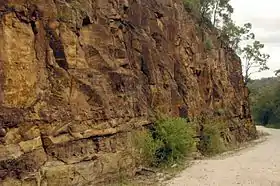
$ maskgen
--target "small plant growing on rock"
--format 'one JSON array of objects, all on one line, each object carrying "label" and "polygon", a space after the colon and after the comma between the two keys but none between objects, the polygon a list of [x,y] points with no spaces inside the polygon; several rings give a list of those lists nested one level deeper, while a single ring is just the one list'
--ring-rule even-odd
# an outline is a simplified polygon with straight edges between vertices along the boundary
[{"label": "small plant growing on rock", "polygon": [[201,8],[200,1],[198,0],[183,0],[184,8],[188,11],[190,12],[191,11],[195,13],[195,14],[199,14],[200,12],[200,6]]},{"label": "small plant growing on rock", "polygon": [[208,51],[212,49],[213,48],[213,44],[211,40],[212,39],[207,38],[204,43],[206,51],[207,50]]}]

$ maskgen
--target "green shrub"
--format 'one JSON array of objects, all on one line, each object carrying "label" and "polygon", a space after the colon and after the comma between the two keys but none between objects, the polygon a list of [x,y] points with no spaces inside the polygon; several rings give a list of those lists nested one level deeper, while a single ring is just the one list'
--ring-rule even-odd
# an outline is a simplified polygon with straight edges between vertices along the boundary
[{"label": "green shrub", "polygon": [[163,145],[157,152],[157,159],[161,162],[168,162],[172,163],[177,161],[187,156],[192,152],[193,152],[195,146],[194,145],[195,143],[193,138],[195,135],[195,131],[189,122],[188,124],[185,119],[179,118],[168,118],[166,119],[158,120],[155,125],[155,129],[154,136],[156,140],[160,140],[163,144]]},{"label": "green shrub", "polygon": [[162,146],[162,142],[158,140],[153,139],[152,134],[152,133],[146,130],[143,130],[136,132],[134,136],[134,144],[136,148],[137,149],[138,149],[140,157],[142,164],[149,165],[153,165],[156,159],[156,151]]},{"label": "green shrub", "polygon": [[177,162],[187,156],[195,150],[195,141],[192,136],[195,136],[195,131],[189,122],[188,124],[185,119],[179,118],[167,118],[165,119],[157,120],[150,132],[142,132],[137,135],[135,135],[136,139],[136,146],[139,150],[143,161],[144,159],[149,166],[154,166],[169,165],[173,163]]},{"label": "green shrub", "polygon": [[202,153],[204,155],[213,155],[224,152],[226,149],[226,147],[223,139],[222,138],[221,133],[226,124],[224,122],[216,120],[207,120],[203,125],[203,135],[198,148]]}]

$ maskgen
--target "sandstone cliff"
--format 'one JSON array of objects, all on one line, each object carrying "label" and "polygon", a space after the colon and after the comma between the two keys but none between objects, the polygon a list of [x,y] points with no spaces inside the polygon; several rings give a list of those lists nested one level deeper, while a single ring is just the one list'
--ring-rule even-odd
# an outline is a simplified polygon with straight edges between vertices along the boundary
[{"label": "sandstone cliff", "polygon": [[[199,26],[197,21],[184,10],[181,0],[0,0],[0,72],[1,76],[0,103],[0,185],[91,185],[103,181],[108,177],[114,177],[121,170],[133,175],[136,162],[131,155],[129,139],[132,131],[140,127],[151,123],[150,113],[156,110],[175,116],[194,118],[203,113],[211,115],[227,113],[229,120],[229,132],[232,140],[241,141],[249,139],[255,132],[255,128],[251,122],[250,112],[248,108],[248,94],[243,82],[240,60],[233,52],[222,44],[214,30],[205,26]],[[206,39],[211,41],[211,48],[205,46]]]}]

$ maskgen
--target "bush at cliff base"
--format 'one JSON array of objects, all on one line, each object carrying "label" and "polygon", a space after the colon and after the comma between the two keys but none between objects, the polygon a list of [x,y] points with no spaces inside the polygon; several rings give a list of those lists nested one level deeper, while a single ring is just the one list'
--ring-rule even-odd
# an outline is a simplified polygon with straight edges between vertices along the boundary
[{"label": "bush at cliff base", "polygon": [[153,139],[152,134],[150,131],[144,129],[140,131],[139,131],[134,134],[134,144],[136,148],[139,152],[141,163],[142,164],[150,166],[154,164],[156,158],[155,157],[156,151],[162,146],[162,142],[158,140]]},{"label": "bush at cliff base", "polygon": [[190,155],[195,149],[195,142],[194,137],[196,133],[192,124],[181,118],[165,118],[157,121],[150,131],[144,131],[138,132],[135,136],[136,146],[139,150],[143,161],[150,166],[170,165],[177,162]]},{"label": "bush at cliff base", "polygon": [[225,151],[226,151],[226,147],[224,141],[221,136],[221,132],[223,131],[227,124],[222,121],[214,120],[206,120],[203,124],[203,134],[200,141],[198,148],[203,155],[213,155],[221,153]]}]

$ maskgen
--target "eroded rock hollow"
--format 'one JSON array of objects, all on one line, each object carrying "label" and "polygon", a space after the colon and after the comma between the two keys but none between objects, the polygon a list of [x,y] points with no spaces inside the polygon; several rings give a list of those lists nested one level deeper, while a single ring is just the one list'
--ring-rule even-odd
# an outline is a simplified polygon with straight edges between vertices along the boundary
[{"label": "eroded rock hollow", "polygon": [[[109,177],[114,177],[121,170],[133,175],[137,164],[129,152],[131,131],[151,123],[150,113],[156,110],[174,116],[193,118],[203,113],[213,115],[219,111],[226,111],[230,117],[229,130],[236,141],[248,140],[256,131],[252,123],[248,103],[248,92],[243,83],[240,60],[231,49],[227,48],[217,36],[217,32],[213,29],[201,26],[193,16],[185,11],[182,0],[0,0],[0,141],[0,185],[84,185],[94,185]],[[213,46],[209,49],[205,45],[205,39],[211,40]]]}]

